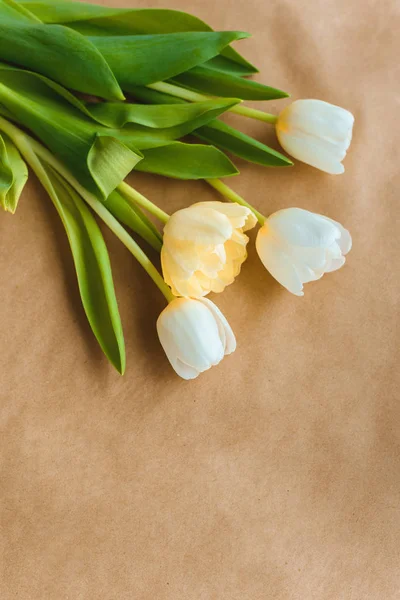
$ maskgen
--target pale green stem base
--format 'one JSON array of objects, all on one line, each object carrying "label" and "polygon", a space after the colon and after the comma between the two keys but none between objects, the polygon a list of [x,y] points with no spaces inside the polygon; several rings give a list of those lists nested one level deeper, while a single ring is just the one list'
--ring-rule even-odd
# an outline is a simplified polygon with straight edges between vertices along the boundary
[{"label": "pale green stem base", "polygon": [[174,301],[175,297],[151,261],[135,241],[108,210],[104,204],[97,199],[95,195],[86,190],[63,164],[59,161],[43,146],[6,120],[0,117],[0,127],[13,141],[52,199],[55,193],[53,186],[42,164],[40,158],[51,166],[71,184],[93,210],[107,225],[139,262],[163,294],[168,302]]},{"label": "pale green stem base", "polygon": [[128,200],[141,207],[145,209],[165,224],[169,220],[170,216],[156,205],[149,200],[144,196],[125,182],[122,182],[118,187],[119,192]]},{"label": "pale green stem base", "polygon": [[[147,87],[163,93],[187,100],[187,101],[196,102],[206,101],[211,99],[212,97],[191,91],[175,85],[164,82],[158,82],[156,83],[147,85]],[[277,122],[278,118],[277,116],[266,112],[240,105],[236,105],[229,109],[230,112],[254,119],[273,124]]]},{"label": "pale green stem base", "polygon": [[228,186],[218,179],[206,179],[205,181],[211,186],[219,192],[226,198],[230,201],[237,203],[250,209],[255,215],[257,219],[261,226],[265,224],[266,217],[260,213],[239,195],[235,192]]}]

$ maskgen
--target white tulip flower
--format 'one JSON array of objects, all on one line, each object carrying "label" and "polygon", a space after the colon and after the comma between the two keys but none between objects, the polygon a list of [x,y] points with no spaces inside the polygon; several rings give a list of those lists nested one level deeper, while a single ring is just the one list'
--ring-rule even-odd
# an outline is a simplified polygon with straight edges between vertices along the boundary
[{"label": "white tulip flower", "polygon": [[225,317],[215,304],[204,298],[199,299],[177,298],[170,303],[159,316],[157,323],[157,330],[160,341],[170,363],[178,375],[184,379],[188,380],[196,378],[199,374],[218,364],[224,356],[232,353],[236,348],[236,340],[233,332]]},{"label": "white tulip flower", "polygon": [[281,145],[288,154],[297,159],[330,174],[340,174],[344,172],[342,162],[351,143],[354,120],[354,116],[347,110],[323,101],[311,99],[294,101],[280,113],[276,125],[277,136]]},{"label": "white tulip flower", "polygon": [[303,296],[303,284],[312,281],[320,279],[324,273],[335,271],[343,266],[345,262],[345,255],[350,251],[352,244],[350,233],[340,224],[326,217],[298,208],[291,208],[278,211],[270,216],[258,233],[256,241],[256,248],[261,260],[266,268],[277,281],[295,295]]},{"label": "white tulip flower", "polygon": [[164,279],[171,288],[174,295],[186,297],[199,298],[211,292],[222,292],[226,286],[233,282],[247,256],[246,246],[249,238],[242,232],[254,227],[257,221],[255,216],[249,208],[237,204],[214,201],[198,203],[178,211],[171,216],[164,228],[164,241],[161,253],[161,260]]}]

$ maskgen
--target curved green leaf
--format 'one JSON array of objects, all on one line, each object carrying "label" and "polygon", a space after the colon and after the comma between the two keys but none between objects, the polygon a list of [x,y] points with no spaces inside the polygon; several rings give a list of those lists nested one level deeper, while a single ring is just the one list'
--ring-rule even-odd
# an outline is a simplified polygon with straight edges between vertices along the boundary
[{"label": "curved green leaf", "polygon": [[[211,32],[212,28],[198,18],[185,12],[166,9],[124,9],[101,6],[80,2],[69,2],[54,0],[22,0],[22,4],[43,21],[49,23],[62,23],[67,24],[85,35],[114,35],[155,34],[198,31]],[[210,66],[219,65],[220,70],[223,64],[224,70],[233,71],[237,74],[245,75],[257,72],[256,68],[230,46],[222,50],[218,61],[211,59]]]},{"label": "curved green leaf", "polygon": [[286,92],[234,75],[211,69],[202,65],[191,69],[175,77],[172,81],[177,84],[199,92],[222,97],[235,97],[244,100],[266,100],[279,99],[289,97]]},{"label": "curved green leaf", "polygon": [[293,166],[292,161],[279,152],[275,150],[219,120],[215,120],[206,126],[202,127],[195,132],[196,136],[202,140],[210,143],[230,152],[239,157],[250,162],[266,166],[282,167]]},{"label": "curved green leaf", "polygon": [[74,260],[82,303],[91,327],[103,351],[115,368],[123,375],[126,363],[124,338],[113,281],[111,267],[108,252],[101,232],[92,214],[87,206],[66,180],[60,177],[51,167],[47,167],[47,172],[53,188],[52,200],[64,225],[69,241]]},{"label": "curved green leaf", "polygon": [[87,117],[66,99],[68,93],[53,82],[37,74],[0,64],[0,113],[3,105],[7,110],[6,115],[29,129],[58,156],[62,159],[84,186],[94,193],[102,193],[104,200],[141,159],[141,154],[134,150],[132,139],[127,138],[127,144],[117,139],[119,132],[102,126]]},{"label": "curved green leaf", "polygon": [[19,4],[13,0],[0,0],[0,15],[2,18],[9,17],[28,22],[42,23],[39,19],[23,6]]},{"label": "curved green leaf", "polygon": [[[222,102],[217,102],[213,105],[209,105],[209,109],[204,111],[200,111],[197,117],[173,127],[160,128],[148,127],[131,123],[127,125],[122,129],[116,130],[117,129],[102,130],[103,135],[108,135],[115,136],[121,142],[140,151],[151,148],[169,145],[174,141],[183,137],[205,124],[214,120],[214,118],[227,110],[228,108],[237,104],[237,100],[232,100],[227,103]],[[142,107],[146,109],[151,107]]]},{"label": "curved green leaf", "polygon": [[[255,139],[249,136],[217,119],[216,119],[192,132],[195,136],[202,140],[224,149],[239,157],[254,163],[266,166],[292,166],[292,161],[283,155]],[[157,91],[146,87],[137,87],[134,92],[134,96],[143,102],[170,103],[175,106],[179,103],[186,102],[183,100]]]},{"label": "curved green leaf", "polygon": [[14,214],[16,210],[19,199],[28,178],[28,168],[14,144],[6,134],[0,132],[0,203],[4,210]]},{"label": "curved green leaf", "polygon": [[60,83],[66,87],[112,100],[123,100],[124,96],[111,69],[102,55],[89,39],[70,28],[59,25],[49,25],[30,23],[24,20],[19,20],[6,16],[2,16],[0,24],[0,60],[8,61],[38,72]]},{"label": "curved green leaf", "polygon": [[121,128],[130,123],[138,124],[150,128],[162,129],[191,124],[189,131],[198,128],[204,120],[208,121],[232,107],[241,101],[236,99],[210,99],[209,101],[171,105],[172,104],[150,105],[132,104],[127,102],[121,103],[104,102],[95,104],[87,104],[85,108],[90,115],[100,123],[111,128]]},{"label": "curved green leaf", "polygon": [[226,155],[212,146],[192,144],[185,144],[178,141],[166,146],[143,151],[144,159],[137,165],[136,170],[153,173],[179,179],[203,179],[224,177],[237,174],[238,170],[236,168]]},{"label": "curved green leaf", "polygon": [[188,32],[186,33],[178,33],[132,36],[100,36],[88,38],[104,57],[122,88],[129,93],[131,86],[144,85],[168,79],[186,71],[191,68],[202,63],[215,56],[232,41],[249,37],[245,32]]}]

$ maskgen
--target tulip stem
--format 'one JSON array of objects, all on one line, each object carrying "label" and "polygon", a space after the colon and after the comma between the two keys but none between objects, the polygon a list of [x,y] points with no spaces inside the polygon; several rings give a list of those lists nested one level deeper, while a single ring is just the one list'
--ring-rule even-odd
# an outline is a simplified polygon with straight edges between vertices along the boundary
[{"label": "tulip stem", "polygon": [[[199,102],[211,100],[211,97],[165,82],[158,82],[156,83],[147,85],[148,88],[176,97],[192,102]],[[272,124],[276,123],[278,119],[277,116],[260,110],[240,105],[237,105],[230,108],[227,112],[233,113]]]},{"label": "tulip stem", "polygon": [[228,186],[219,179],[204,179],[208,184],[222,194],[226,198],[230,201],[237,203],[250,209],[255,215],[257,219],[261,226],[265,224],[266,217],[259,212],[255,209],[245,200],[241,196],[235,192]]},{"label": "tulip stem", "polygon": [[160,208],[136,190],[125,182],[122,182],[118,187],[119,192],[129,201],[144,208],[165,224],[169,221],[170,216]]},{"label": "tulip stem", "polygon": [[73,187],[92,209],[107,225],[138,261],[164,295],[168,303],[175,299],[169,287],[153,264],[140,247],[119,222],[108,210],[104,204],[93,194],[84,188],[68,169],[43,146],[9,122],[0,116],[0,128],[10,137],[40,181],[53,201],[56,193],[47,172],[43,165],[42,161],[53,168]]}]

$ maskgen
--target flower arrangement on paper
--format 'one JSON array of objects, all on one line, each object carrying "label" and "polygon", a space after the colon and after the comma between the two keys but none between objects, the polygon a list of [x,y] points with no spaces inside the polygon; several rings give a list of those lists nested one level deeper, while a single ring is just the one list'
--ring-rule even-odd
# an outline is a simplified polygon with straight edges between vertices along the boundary
[{"label": "flower arrangement on paper", "polygon": [[[319,100],[295,100],[277,116],[243,105],[243,101],[279,100],[289,94],[247,78],[258,70],[229,45],[248,36],[247,32],[216,31],[199,19],[183,12],[160,9],[121,9],[63,0],[0,0],[0,203],[5,210],[14,214],[28,177],[28,165],[35,174],[53,202],[68,236],[83,304],[91,328],[106,356],[121,374],[126,364],[124,340],[108,252],[95,217],[105,222],[153,279],[168,303],[157,321],[158,337],[173,368],[183,379],[193,379],[236,349],[235,337],[225,317],[207,295],[222,292],[240,273],[249,239],[245,232],[260,224],[255,247],[264,266],[281,285],[297,296],[303,296],[303,285],[343,266],[352,241],[349,232],[333,219],[294,207],[265,216],[220,180],[239,173],[228,154],[265,167],[289,167],[291,159],[219,119],[227,111],[274,126],[281,147],[289,156],[333,175],[345,171],[342,162],[350,145],[354,118],[349,111]],[[199,202],[170,215],[123,180],[133,170],[184,180],[203,180],[223,197],[222,201]],[[137,235],[161,254],[162,275],[132,236]],[[163,224],[163,234],[154,224],[149,213]],[[197,138],[196,143],[184,141],[188,133]]]}]

